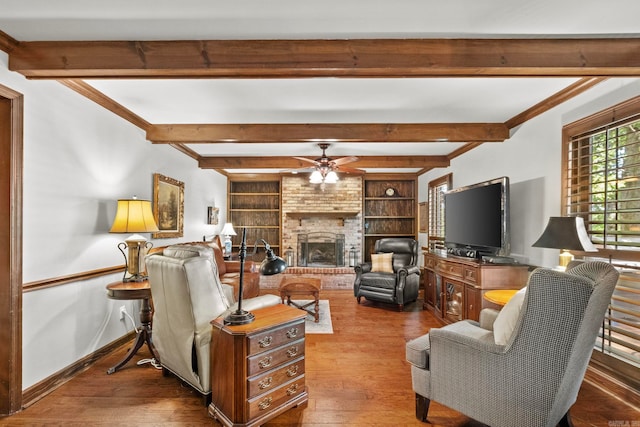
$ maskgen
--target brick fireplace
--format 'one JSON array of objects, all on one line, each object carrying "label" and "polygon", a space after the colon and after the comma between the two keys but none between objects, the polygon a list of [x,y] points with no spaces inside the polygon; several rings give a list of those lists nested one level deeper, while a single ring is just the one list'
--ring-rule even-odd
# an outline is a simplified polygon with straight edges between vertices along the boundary
[{"label": "brick fireplace", "polygon": [[[349,264],[349,252],[352,248],[356,250],[360,260],[362,255],[362,177],[342,175],[337,184],[326,184],[324,190],[317,184],[309,184],[307,173],[301,176],[287,176],[282,178],[282,242],[281,253],[283,257],[288,250],[294,251],[294,267],[289,267],[284,273],[313,277],[321,277],[322,288],[352,288],[355,275]],[[320,234],[343,235],[344,243],[340,246],[342,253],[336,256],[344,260],[343,265],[324,266],[317,262],[305,267],[300,265],[300,236],[316,236]],[[261,278],[261,286],[268,288],[277,287],[281,279],[279,275]]]}]

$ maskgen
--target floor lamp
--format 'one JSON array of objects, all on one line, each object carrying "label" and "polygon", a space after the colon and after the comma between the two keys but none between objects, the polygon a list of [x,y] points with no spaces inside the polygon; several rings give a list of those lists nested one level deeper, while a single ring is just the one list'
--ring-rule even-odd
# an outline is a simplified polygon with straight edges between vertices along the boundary
[{"label": "floor lamp", "polygon": [[[238,298],[238,305],[236,310],[228,315],[223,321],[225,325],[239,325],[251,323],[255,320],[255,316],[251,313],[242,309],[243,291],[244,267],[246,255],[246,228],[243,228],[242,235],[242,239],[239,254],[240,264]],[[262,239],[262,243],[265,245],[266,255],[260,266],[260,274],[265,275],[273,275],[281,273],[286,270],[287,264],[283,259],[275,255],[267,242]]]}]

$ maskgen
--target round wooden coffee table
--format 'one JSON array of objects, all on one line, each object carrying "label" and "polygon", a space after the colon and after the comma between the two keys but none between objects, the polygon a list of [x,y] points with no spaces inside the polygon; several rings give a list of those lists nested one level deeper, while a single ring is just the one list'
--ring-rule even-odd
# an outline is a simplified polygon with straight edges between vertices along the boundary
[{"label": "round wooden coffee table", "polygon": [[[314,316],[314,320],[317,324],[319,321],[319,293],[321,285],[321,280],[317,278],[289,277],[285,277],[279,287],[280,294],[283,305],[286,299],[287,304],[306,311],[310,314]],[[297,297],[300,296],[309,296],[313,298],[311,302],[304,304],[300,304],[292,301],[292,297]],[[314,305],[314,309],[310,307]]]}]

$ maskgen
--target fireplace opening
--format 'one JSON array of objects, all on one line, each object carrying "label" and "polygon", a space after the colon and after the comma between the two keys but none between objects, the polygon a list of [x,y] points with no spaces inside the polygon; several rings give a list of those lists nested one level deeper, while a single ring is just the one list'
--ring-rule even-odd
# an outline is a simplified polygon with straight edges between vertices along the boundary
[{"label": "fireplace opening", "polygon": [[305,267],[341,267],[345,266],[345,235],[341,234],[321,232],[314,232],[312,233],[301,233],[297,235],[298,243],[298,266]]}]

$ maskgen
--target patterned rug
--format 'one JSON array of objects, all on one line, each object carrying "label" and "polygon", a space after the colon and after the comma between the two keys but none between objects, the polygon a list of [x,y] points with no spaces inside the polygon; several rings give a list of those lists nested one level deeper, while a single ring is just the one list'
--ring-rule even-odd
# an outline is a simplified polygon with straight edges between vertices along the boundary
[{"label": "patterned rug", "polygon": [[[330,309],[329,302],[328,300],[319,300],[320,314],[318,324],[314,320],[314,316],[308,313],[305,320],[305,333],[310,334],[332,334],[333,332]],[[297,304],[302,305],[311,302],[311,300],[294,300]]]}]

